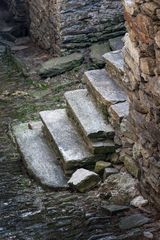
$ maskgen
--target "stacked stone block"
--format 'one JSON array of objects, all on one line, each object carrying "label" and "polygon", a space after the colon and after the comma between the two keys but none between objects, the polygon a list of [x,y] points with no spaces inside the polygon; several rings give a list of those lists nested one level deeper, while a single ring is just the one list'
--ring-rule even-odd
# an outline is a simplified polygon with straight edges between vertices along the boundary
[{"label": "stacked stone block", "polygon": [[159,142],[160,138],[160,4],[159,0],[152,0],[148,1],[144,0],[124,0],[125,14],[126,24],[128,33],[125,39],[124,57],[125,63],[125,76],[123,80],[123,84],[125,88],[130,101],[130,109],[128,118],[132,129],[134,129],[129,132],[133,133],[133,144],[131,156],[132,156],[132,160],[139,168],[139,176],[141,191],[148,196],[148,198],[159,206],[160,206],[159,197],[160,199],[160,146]]}]

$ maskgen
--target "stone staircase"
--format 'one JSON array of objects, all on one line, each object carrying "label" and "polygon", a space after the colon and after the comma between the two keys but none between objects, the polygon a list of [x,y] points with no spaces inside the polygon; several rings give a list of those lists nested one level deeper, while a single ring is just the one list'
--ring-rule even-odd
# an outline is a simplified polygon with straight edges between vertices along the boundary
[{"label": "stone staircase", "polygon": [[65,97],[67,105],[67,109],[61,109],[39,112],[40,116],[41,122],[25,123],[12,127],[18,148],[22,155],[25,164],[30,174],[44,185],[54,188],[67,188],[67,178],[76,170],[81,167],[93,170],[97,161],[110,159],[119,146],[116,142],[116,137],[119,133],[118,124],[128,113],[128,107],[127,98],[124,92],[120,87],[121,79],[123,76],[123,60],[121,51],[115,51],[104,55],[106,63],[106,69],[98,70],[93,70],[85,72],[83,81],[86,83],[86,89],[82,89],[66,92]]}]

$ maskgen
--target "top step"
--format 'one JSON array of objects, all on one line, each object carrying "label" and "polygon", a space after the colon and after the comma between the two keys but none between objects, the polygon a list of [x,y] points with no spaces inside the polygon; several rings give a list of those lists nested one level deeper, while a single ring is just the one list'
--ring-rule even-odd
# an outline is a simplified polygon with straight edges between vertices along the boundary
[{"label": "top step", "polygon": [[124,74],[124,61],[122,53],[122,50],[119,50],[115,51],[109,52],[103,55],[104,60],[105,58],[106,65],[105,67],[107,72],[109,76],[115,80],[118,84],[121,84]]},{"label": "top step", "polygon": [[107,119],[104,119],[104,117],[102,113],[98,108],[91,97],[86,89],[79,89],[81,90],[77,90],[66,92],[65,95],[66,100],[69,107],[69,110],[71,114],[74,119],[78,124],[82,130],[83,134],[91,140],[113,139],[114,135],[114,130],[111,126],[111,125],[107,123]]},{"label": "top step", "polygon": [[99,103],[108,107],[113,104],[120,103],[118,102],[123,102],[127,100],[127,97],[123,90],[119,87],[115,81],[110,78],[105,69],[101,69],[103,70],[93,70],[85,72],[84,76],[84,80],[89,90],[93,95],[94,97]]}]

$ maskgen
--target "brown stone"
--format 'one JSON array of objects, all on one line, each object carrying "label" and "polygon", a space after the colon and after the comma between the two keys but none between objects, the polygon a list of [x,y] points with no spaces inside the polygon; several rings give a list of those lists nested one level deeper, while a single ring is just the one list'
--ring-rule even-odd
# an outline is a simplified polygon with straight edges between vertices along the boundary
[{"label": "brown stone", "polygon": [[153,58],[147,57],[149,58],[141,58],[140,61],[140,68],[143,73],[149,75],[153,76],[155,73],[154,74],[155,66],[155,60]]}]

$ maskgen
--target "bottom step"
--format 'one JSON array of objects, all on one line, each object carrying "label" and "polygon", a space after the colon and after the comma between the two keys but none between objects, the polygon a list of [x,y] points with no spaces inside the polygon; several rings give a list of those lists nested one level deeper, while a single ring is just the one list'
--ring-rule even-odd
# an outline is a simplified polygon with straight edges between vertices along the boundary
[{"label": "bottom step", "polygon": [[44,185],[50,187],[59,189],[68,187],[67,185],[67,181],[61,168],[58,164],[56,157],[45,141],[41,130],[42,126],[42,122],[34,122],[33,124],[32,122],[30,129],[29,128],[27,123],[24,123],[13,127],[13,131],[19,150],[22,155],[25,164],[30,174]]}]

